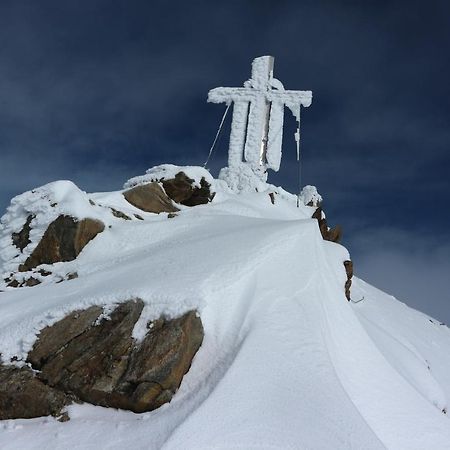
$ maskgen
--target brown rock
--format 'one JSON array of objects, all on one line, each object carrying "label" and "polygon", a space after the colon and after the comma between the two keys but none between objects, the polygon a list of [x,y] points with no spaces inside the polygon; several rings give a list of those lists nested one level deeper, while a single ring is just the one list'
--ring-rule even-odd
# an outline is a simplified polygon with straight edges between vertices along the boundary
[{"label": "brown rock", "polygon": [[22,253],[24,249],[31,241],[29,238],[31,229],[30,224],[34,217],[33,215],[29,215],[26,220],[25,224],[23,226],[21,231],[17,233],[12,233],[12,240],[14,245],[15,245]]},{"label": "brown rock", "polygon": [[38,245],[33,252],[19,268],[20,272],[28,271],[42,264],[52,264],[58,262],[72,261],[76,258],[88,242],[93,239],[96,235],[104,230],[104,224],[97,220],[87,218],[79,221],[69,216],[61,215],[49,225]]},{"label": "brown rock", "polygon": [[272,191],[270,194],[269,192],[269,195],[272,205],[276,204],[275,203],[275,195]]},{"label": "brown rock", "polygon": [[29,277],[25,282],[24,285],[30,287],[32,287],[37,285],[41,283],[39,280],[33,277]]},{"label": "brown rock", "polygon": [[37,340],[28,355],[27,361],[32,364],[32,367],[37,370],[41,370],[42,366],[46,363],[49,358],[52,358],[71,341],[82,334],[95,324],[95,322],[102,312],[103,308],[99,306],[92,306],[85,310],[72,312],[64,318],[53,325],[49,327],[44,328],[40,333]]},{"label": "brown rock", "polygon": [[40,370],[38,376],[44,383],[62,391],[72,393],[81,400],[98,405],[127,409],[137,412],[149,411],[158,407],[170,400],[180,384],[184,375],[189,369],[192,359],[202,342],[203,336],[203,327],[194,310],[179,318],[171,320],[161,319],[155,322],[142,342],[136,345],[132,337],[132,330],[142,311],[143,303],[140,299],[121,304],[113,311],[108,319],[101,319],[101,309],[94,306],[83,311],[74,312],[52,326],[43,329],[27,359],[34,369]]},{"label": "brown rock", "polygon": [[347,280],[345,284],[345,294],[348,301],[352,300],[351,299],[351,295],[350,290],[352,284],[353,270],[353,263],[351,260],[347,260],[342,264],[344,264],[346,272],[347,278]]},{"label": "brown rock", "polygon": [[341,241],[342,237],[342,228],[338,225],[333,228],[329,228],[326,219],[322,217],[322,208],[318,207],[313,214],[312,218],[317,220],[321,234],[324,240],[332,241],[337,243]]},{"label": "brown rock", "polygon": [[20,368],[13,366],[8,366],[0,365],[0,420],[23,418],[31,418],[51,415],[58,416],[64,406],[71,402],[70,397],[61,392],[46,385],[37,379],[30,368],[24,367]]},{"label": "brown rock", "polygon": [[111,209],[110,207],[112,213],[115,217],[120,218],[126,220],[131,220],[131,218],[129,216],[122,212],[111,207]]},{"label": "brown rock", "polygon": [[190,178],[183,172],[180,172],[175,175],[175,178],[167,180],[162,180],[163,187],[166,193],[174,202],[188,206],[194,206],[202,204],[206,204],[212,200],[215,194],[211,192],[210,185],[203,176],[200,181],[200,187],[194,186],[194,180]]},{"label": "brown rock", "polygon": [[177,319],[169,320],[161,319],[152,323],[152,327],[148,334],[141,344],[134,348],[131,354],[127,370],[120,388],[130,396],[133,401],[133,411],[140,412],[157,408],[172,398],[179,386],[185,373],[189,370],[192,360],[203,340],[203,328],[200,319],[194,310]]},{"label": "brown rock", "polygon": [[172,203],[170,199],[156,182],[146,184],[137,186],[123,193],[126,200],[134,206],[144,211],[152,213],[171,212],[175,212],[179,210]]}]

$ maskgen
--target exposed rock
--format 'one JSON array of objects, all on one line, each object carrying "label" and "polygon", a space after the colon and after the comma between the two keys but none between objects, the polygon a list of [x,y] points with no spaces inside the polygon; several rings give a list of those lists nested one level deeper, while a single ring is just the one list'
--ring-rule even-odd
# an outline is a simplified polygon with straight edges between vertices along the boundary
[{"label": "exposed rock", "polygon": [[170,199],[156,181],[142,185],[139,185],[128,190],[123,193],[126,200],[134,206],[146,212],[155,213],[167,212],[169,213],[178,211],[178,208],[175,207]]},{"label": "exposed rock", "polygon": [[35,377],[31,369],[24,367],[20,368],[13,366],[6,366],[0,365],[0,420],[23,418],[31,418],[51,415],[58,416],[64,406],[71,402],[71,398],[63,393],[46,385]]},{"label": "exposed rock", "polygon": [[110,207],[112,213],[115,217],[120,218],[126,220],[131,220],[131,218],[129,216],[122,212],[111,207],[111,209]]},{"label": "exposed rock", "polygon": [[175,178],[161,181],[166,194],[175,202],[187,206],[194,206],[202,204],[206,204],[212,200],[215,194],[211,192],[211,185],[202,177],[200,181],[200,188],[194,185],[194,180],[190,178],[183,172],[180,172],[175,175]]},{"label": "exposed rock", "polygon": [[43,329],[40,333],[37,340],[28,356],[27,361],[31,363],[32,367],[37,370],[41,370],[42,366],[47,362],[49,358],[57,357],[57,353],[76,337],[81,335],[91,327],[92,327],[97,319],[103,311],[102,307],[98,306],[92,306],[85,310],[73,312],[51,326]]},{"label": "exposed rock", "polygon": [[138,214],[134,214],[135,218],[142,221],[143,219],[144,221],[143,217]]},{"label": "exposed rock", "polygon": [[337,243],[341,241],[342,237],[342,228],[338,225],[333,228],[329,228],[326,220],[323,216],[321,207],[318,207],[312,216],[312,218],[317,220],[321,234],[324,240],[332,241]]},{"label": "exposed rock", "polygon": [[20,232],[16,233],[12,233],[12,240],[14,245],[22,252],[23,252],[24,248],[31,242],[30,238],[29,240],[31,228],[30,224],[34,217],[33,215],[29,215],[27,218],[25,223]]},{"label": "exposed rock", "polygon": [[203,328],[200,320],[195,311],[190,311],[181,317],[173,320],[160,319],[152,323],[152,327],[146,337],[141,344],[135,347],[131,353],[127,370],[123,378],[120,388],[133,401],[131,409],[136,412],[142,412],[150,409],[154,409],[171,400],[179,386],[184,375],[189,369],[192,360],[203,340]]},{"label": "exposed rock", "polygon": [[36,286],[42,282],[33,277],[29,277],[24,283],[23,285],[30,287]]},{"label": "exposed rock", "polygon": [[76,258],[88,242],[93,239],[96,235],[104,230],[104,224],[97,220],[87,218],[79,221],[69,216],[61,215],[49,225],[41,240],[35,249],[25,262],[19,266],[19,272],[29,271],[42,264],[52,264],[58,262],[72,261]]},{"label": "exposed rock", "polygon": [[272,205],[276,204],[275,203],[275,195],[272,191],[270,194],[269,192],[269,195]]},{"label": "exposed rock", "polygon": [[348,301],[350,301],[351,297],[350,289],[352,284],[353,270],[353,263],[351,260],[347,260],[342,264],[344,264],[346,272],[347,278],[347,280],[345,284],[345,294]]},{"label": "exposed rock", "polygon": [[82,311],[74,312],[52,326],[43,329],[27,359],[33,368],[40,371],[37,376],[46,384],[64,392],[72,393],[81,400],[98,405],[127,409],[137,412],[142,412],[152,410],[171,400],[191,364],[192,359],[200,346],[203,338],[203,327],[194,310],[177,319],[167,320],[162,318],[154,322],[141,343],[136,343],[132,337],[133,328],[143,309],[143,301],[137,300],[121,304],[112,312],[109,318],[102,318],[102,308],[94,306]]},{"label": "exposed rock", "polygon": [[16,288],[21,286],[19,282],[15,279],[9,279],[9,278],[4,281],[6,282],[8,287],[11,287]]}]

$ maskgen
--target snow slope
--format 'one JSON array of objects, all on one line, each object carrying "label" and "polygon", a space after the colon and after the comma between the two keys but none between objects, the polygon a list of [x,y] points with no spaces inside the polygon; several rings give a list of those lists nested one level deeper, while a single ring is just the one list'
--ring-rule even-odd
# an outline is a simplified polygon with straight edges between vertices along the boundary
[{"label": "snow slope", "polygon": [[[267,192],[234,194],[220,187],[212,204],[183,209],[176,219],[168,219],[166,215],[143,214],[145,221],[115,221],[85,248],[76,261],[63,264],[66,271],[78,271],[79,278],[58,284],[44,284],[32,288],[10,289],[0,294],[0,352],[5,362],[13,356],[25,357],[40,329],[74,309],[91,304],[111,305],[138,296],[147,303],[134,335],[140,336],[139,326],[162,313],[174,316],[194,307],[198,308],[205,328],[205,340],[173,401],[153,412],[140,414],[85,405],[69,406],[70,421],[62,424],[52,418],[0,421],[0,448],[5,449],[288,449],[450,449],[450,423],[445,411],[450,398],[450,334],[449,329],[360,280],[354,280],[353,298],[365,300],[356,304],[347,302],[344,293],[345,272],[343,262],[349,257],[345,247],[322,240],[316,221],[309,218],[314,208],[296,208],[292,197],[278,195],[273,206]],[[120,208],[122,200],[121,192],[90,195],[97,203]]]}]

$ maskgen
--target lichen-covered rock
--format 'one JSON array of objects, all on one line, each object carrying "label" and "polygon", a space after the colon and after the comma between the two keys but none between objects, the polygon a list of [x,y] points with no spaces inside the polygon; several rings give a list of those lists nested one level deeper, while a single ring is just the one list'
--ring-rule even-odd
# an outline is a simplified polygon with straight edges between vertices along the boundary
[{"label": "lichen-covered rock", "polygon": [[19,266],[19,271],[24,272],[29,271],[42,264],[52,264],[58,262],[62,262],[71,261],[75,259],[86,245],[90,241],[99,233],[104,230],[104,225],[101,221],[87,218],[79,221],[69,216],[62,215],[52,222],[48,227],[38,245],[24,263]]},{"label": "lichen-covered rock", "polygon": [[133,329],[143,309],[143,302],[139,299],[120,304],[106,319],[102,315],[102,309],[94,306],[82,311],[74,312],[52,326],[43,329],[28,357],[28,361],[34,369],[38,370],[38,378],[46,384],[63,392],[70,392],[80,400],[94,404],[131,410],[135,412],[142,412],[152,410],[171,400],[179,386],[185,373],[189,370],[192,360],[203,340],[203,329],[201,321],[195,311],[191,311],[176,319],[160,319],[152,323],[147,334],[141,342],[136,342],[132,337]]},{"label": "lichen-covered rock", "polygon": [[145,184],[136,186],[124,192],[123,195],[128,202],[134,206],[146,212],[155,213],[160,213],[165,212],[169,213],[178,211],[179,209],[175,207],[170,199],[159,185],[159,184],[155,182]]},{"label": "lichen-covered rock", "polygon": [[35,377],[32,370],[27,367],[20,368],[10,365],[0,365],[0,420],[23,418],[32,418],[51,415],[57,416],[60,415],[62,408],[73,400],[69,396],[58,390],[46,385]]}]

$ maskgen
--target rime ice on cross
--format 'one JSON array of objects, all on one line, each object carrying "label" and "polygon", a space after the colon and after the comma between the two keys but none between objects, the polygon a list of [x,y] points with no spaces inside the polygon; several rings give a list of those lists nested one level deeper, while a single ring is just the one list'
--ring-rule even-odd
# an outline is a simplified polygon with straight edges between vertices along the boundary
[{"label": "rime ice on cross", "polygon": [[[300,106],[309,107],[312,100],[312,91],[299,91],[285,90],[282,83],[273,77],[274,58],[270,56],[263,56],[252,60],[252,78],[245,82],[243,88],[231,88],[221,87],[210,90],[208,96],[208,102],[234,104],[230,139],[228,164],[230,170],[238,169],[244,165],[251,167],[252,171],[262,179],[266,179],[267,168],[278,172],[280,166],[282,149],[282,138],[284,111],[284,105],[290,109],[298,122],[300,122]],[[299,133],[296,133],[296,140],[299,141]]]}]

